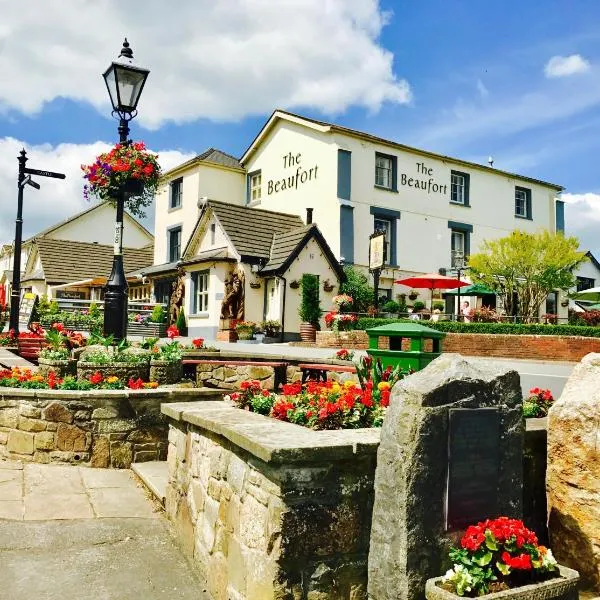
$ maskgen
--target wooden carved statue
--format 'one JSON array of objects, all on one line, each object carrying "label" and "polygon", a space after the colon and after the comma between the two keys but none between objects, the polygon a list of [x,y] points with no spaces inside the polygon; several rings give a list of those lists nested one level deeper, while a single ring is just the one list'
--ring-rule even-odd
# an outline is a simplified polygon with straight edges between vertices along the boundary
[{"label": "wooden carved statue", "polygon": [[237,268],[225,282],[225,292],[221,307],[221,318],[225,319],[244,320],[244,299],[245,277],[242,268]]},{"label": "wooden carved statue", "polygon": [[184,275],[183,271],[178,271],[177,277],[172,285],[172,292],[169,304],[169,323],[174,324],[176,323],[180,308],[183,304],[185,286],[184,281]]}]

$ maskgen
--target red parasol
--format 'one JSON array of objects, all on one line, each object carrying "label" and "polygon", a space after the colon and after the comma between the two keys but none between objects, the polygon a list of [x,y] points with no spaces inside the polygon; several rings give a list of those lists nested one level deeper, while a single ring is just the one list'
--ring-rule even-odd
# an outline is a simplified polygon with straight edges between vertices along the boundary
[{"label": "red parasol", "polygon": [[459,279],[438,274],[439,273],[429,273],[422,275],[409,277],[401,280],[396,280],[395,283],[416,288],[424,288],[432,290],[431,309],[433,302],[433,289],[453,289],[470,285],[470,284]]}]

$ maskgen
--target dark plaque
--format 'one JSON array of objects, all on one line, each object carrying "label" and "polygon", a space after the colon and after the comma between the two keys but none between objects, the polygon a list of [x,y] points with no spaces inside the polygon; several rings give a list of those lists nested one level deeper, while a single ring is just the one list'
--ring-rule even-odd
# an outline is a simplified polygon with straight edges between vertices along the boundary
[{"label": "dark plaque", "polygon": [[498,517],[498,488],[500,453],[500,415],[497,408],[483,408],[479,409],[450,409],[449,414],[449,455],[446,516],[446,530],[462,529],[481,520]]}]

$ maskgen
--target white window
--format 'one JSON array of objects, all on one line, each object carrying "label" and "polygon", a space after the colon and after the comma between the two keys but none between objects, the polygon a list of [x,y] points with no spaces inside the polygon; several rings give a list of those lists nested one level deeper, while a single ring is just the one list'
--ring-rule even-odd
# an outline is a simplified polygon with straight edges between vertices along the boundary
[{"label": "white window", "polygon": [[451,202],[465,205],[465,177],[461,174],[452,172],[451,177]]},{"label": "white window", "polygon": [[386,188],[392,189],[393,183],[393,162],[392,157],[376,154],[376,162],[375,185]]},{"label": "white window", "polygon": [[260,171],[250,175],[250,201],[252,202],[257,201],[261,199],[261,188],[262,180],[261,173]]},{"label": "white window", "polygon": [[384,219],[375,217],[374,222],[374,231],[385,231],[384,242],[384,249],[385,263],[389,265],[390,259],[391,226],[391,221],[388,219]]},{"label": "white window", "polygon": [[199,271],[191,273],[193,293],[193,301],[192,310],[194,314],[196,314],[208,311],[208,301],[209,279],[209,270],[204,271]]},{"label": "white window", "polygon": [[524,218],[531,219],[531,191],[526,188],[515,187],[515,216]]},{"label": "white window", "polygon": [[465,233],[462,231],[452,230],[451,235],[451,268],[463,267],[465,260]]}]

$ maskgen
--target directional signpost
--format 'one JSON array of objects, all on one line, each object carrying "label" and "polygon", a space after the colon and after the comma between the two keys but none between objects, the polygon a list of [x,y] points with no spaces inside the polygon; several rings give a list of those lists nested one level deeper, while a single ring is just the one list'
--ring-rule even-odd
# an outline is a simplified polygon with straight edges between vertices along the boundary
[{"label": "directional signpost", "polygon": [[15,331],[15,335],[19,333],[19,306],[20,300],[21,266],[22,227],[23,191],[26,184],[36,189],[40,189],[40,185],[31,179],[31,175],[60,179],[65,179],[65,174],[43,170],[28,168],[25,165],[28,159],[26,155],[26,151],[23,148],[18,158],[19,167],[18,176],[18,202],[15,235],[15,240],[13,264],[13,275],[11,295],[10,316],[10,323],[9,327]]}]

